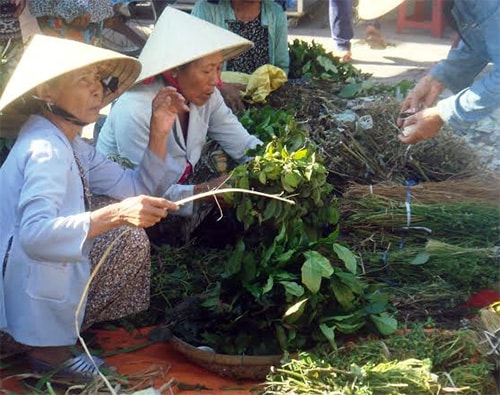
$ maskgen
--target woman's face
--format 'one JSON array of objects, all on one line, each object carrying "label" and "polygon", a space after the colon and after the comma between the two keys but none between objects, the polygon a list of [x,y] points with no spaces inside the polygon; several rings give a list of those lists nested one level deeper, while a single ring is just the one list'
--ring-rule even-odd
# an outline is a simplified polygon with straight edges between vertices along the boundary
[{"label": "woman's face", "polygon": [[47,85],[47,93],[49,97],[46,96],[46,101],[51,102],[65,110],[83,122],[90,123],[94,122],[98,119],[99,113],[103,105],[103,86],[101,82],[101,74],[96,66],[91,66],[68,73],[62,76],[53,83]]},{"label": "woman's face", "polygon": [[180,89],[186,100],[196,105],[201,105],[205,104],[213,93],[220,79],[223,60],[223,56],[220,52],[216,54],[210,55],[194,61],[183,67],[178,68],[173,74],[174,74]]}]

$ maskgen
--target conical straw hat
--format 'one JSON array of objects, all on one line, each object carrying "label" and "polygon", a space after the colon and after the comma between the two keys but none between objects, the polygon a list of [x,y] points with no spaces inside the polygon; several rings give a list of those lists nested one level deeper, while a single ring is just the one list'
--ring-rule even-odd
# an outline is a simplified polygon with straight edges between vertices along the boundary
[{"label": "conical straw hat", "polygon": [[359,18],[365,20],[370,20],[375,19],[387,13],[401,4],[404,0],[359,0],[358,7],[357,9]]},{"label": "conical straw hat", "polygon": [[[118,78],[118,89],[114,92],[109,92],[104,98],[105,106],[134,83],[141,69],[140,63],[137,59],[112,51],[85,44],[77,41],[46,36],[36,34],[25,49],[23,54],[4,90],[0,99],[0,111],[7,112],[0,117],[0,136],[12,135],[12,131],[6,131],[6,120],[12,121],[16,117],[15,110],[10,111],[10,107],[18,107],[14,105],[24,96],[28,97],[37,86],[69,72],[91,65],[100,65],[103,73],[102,78],[114,77]],[[8,128],[20,126],[9,122]]]},{"label": "conical straw hat", "polygon": [[236,57],[253,46],[252,42],[240,36],[194,16],[169,6],[165,8],[158,20],[139,57],[142,64],[142,71],[137,81],[141,81],[159,74],[163,72],[211,54],[222,52],[225,60]]}]

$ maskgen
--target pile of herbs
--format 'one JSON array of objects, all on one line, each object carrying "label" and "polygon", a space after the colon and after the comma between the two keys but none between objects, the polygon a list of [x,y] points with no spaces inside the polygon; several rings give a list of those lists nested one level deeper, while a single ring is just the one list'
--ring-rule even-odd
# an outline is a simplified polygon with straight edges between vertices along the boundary
[{"label": "pile of herbs", "polygon": [[363,262],[363,269],[367,277],[388,283],[391,300],[398,310],[398,318],[413,322],[429,319],[440,322],[440,326],[455,329],[460,326],[460,321],[470,313],[464,307],[469,297],[483,289],[495,289],[500,278],[498,268],[500,254],[497,246],[500,229],[500,208],[494,203],[468,201],[448,203],[423,204],[406,201],[398,201],[373,195],[360,198],[351,198],[341,203],[341,238],[350,244]]},{"label": "pile of herbs", "polygon": [[[376,351],[363,348],[352,354],[355,360],[340,362],[346,338],[360,338],[368,333],[392,334],[398,325],[406,327],[423,322],[433,326],[457,329],[460,319],[470,312],[461,308],[467,296],[475,290],[491,286],[497,277],[491,245],[496,239],[494,226],[476,227],[484,218],[498,222],[498,212],[487,207],[467,209],[452,206],[416,207],[412,214],[412,225],[433,228],[433,240],[424,233],[401,233],[407,218],[405,202],[397,202],[388,207],[363,206],[362,200],[346,205],[342,195],[349,183],[370,184],[388,180],[402,184],[408,181],[440,181],[481,172],[482,167],[473,149],[447,131],[436,139],[409,147],[399,144],[395,122],[399,109],[399,100],[412,85],[407,80],[393,86],[375,86],[349,66],[340,69],[331,54],[315,60],[298,54],[305,46],[295,43],[302,69],[302,79],[291,81],[270,95],[268,105],[253,105],[238,116],[247,129],[266,143],[251,154],[255,160],[232,168],[231,185],[271,193],[283,193],[295,199],[297,204],[292,206],[274,200],[236,194],[223,197],[235,207],[235,217],[241,225],[236,243],[213,249],[197,240],[181,250],[159,245],[153,264],[152,303],[156,325],[160,319],[180,337],[194,345],[209,345],[219,353],[256,355],[280,353],[284,350],[310,350],[269,378],[268,393],[320,393],[328,388],[332,392],[354,388],[360,391],[347,393],[416,393],[426,386],[429,394],[445,383],[440,372],[448,372],[455,385],[469,385],[472,393],[481,393],[477,381],[484,385],[492,368],[469,353],[457,352],[465,369],[458,370],[455,362],[440,363],[440,358],[429,354],[429,343],[408,345],[412,352],[401,355],[391,348],[390,355],[383,354],[391,337],[379,342]],[[316,387],[303,383],[327,378],[336,381],[333,387]],[[475,233],[489,243],[474,243],[470,235]],[[420,388],[414,380],[427,378]],[[432,350],[444,349],[433,344]]]},{"label": "pile of herbs", "polygon": [[478,353],[471,331],[463,330],[453,332],[449,331],[429,330],[420,325],[407,332],[402,332],[383,339],[366,339],[345,344],[333,352],[301,353],[295,358],[291,358],[281,366],[274,368],[267,377],[263,394],[267,395],[280,394],[337,394],[370,395],[389,394],[435,395],[447,393],[473,395],[496,393],[496,383],[491,373],[492,363],[478,359]]},{"label": "pile of herbs", "polygon": [[317,153],[328,171],[328,182],[332,184],[338,194],[342,194],[350,182],[364,185],[390,181],[404,185],[407,180],[424,181],[443,181],[453,177],[464,177],[483,172],[485,168],[476,150],[464,140],[445,127],[439,137],[410,146],[402,144],[397,137],[399,130],[396,124],[400,106],[400,101],[392,95],[385,94],[368,96],[351,100],[343,99],[321,80],[297,84],[287,84],[270,95],[268,105],[275,110],[286,108],[307,133],[307,137],[317,148]]},{"label": "pile of herbs", "polygon": [[[284,350],[295,351],[328,345],[335,346],[337,336],[362,331],[369,333],[390,334],[396,330],[397,322],[392,316],[388,296],[378,284],[368,281],[359,275],[357,257],[344,245],[337,241],[338,209],[331,193],[332,187],[327,181],[327,170],[317,159],[314,146],[309,143],[304,132],[286,111],[264,111],[250,110],[240,118],[247,128],[266,143],[249,154],[254,157],[248,163],[236,166],[231,173],[231,184],[236,188],[253,189],[272,194],[285,193],[296,201],[295,205],[245,194],[226,195],[225,200],[236,208],[236,217],[243,225],[242,233],[234,246],[230,247],[228,259],[219,263],[219,279],[195,302],[184,304],[187,319],[178,319],[184,315],[176,308],[167,313],[167,322],[171,322],[174,333],[195,345],[208,345],[221,353],[255,355],[280,353]],[[202,309],[192,315],[194,306]]]},{"label": "pile of herbs", "polygon": [[356,68],[349,63],[341,62],[339,57],[335,57],[331,52],[327,52],[323,46],[314,42],[314,40],[310,43],[296,38],[289,46],[290,65],[288,79],[320,79],[332,82],[341,82],[361,80],[366,79],[368,75],[362,73]]}]

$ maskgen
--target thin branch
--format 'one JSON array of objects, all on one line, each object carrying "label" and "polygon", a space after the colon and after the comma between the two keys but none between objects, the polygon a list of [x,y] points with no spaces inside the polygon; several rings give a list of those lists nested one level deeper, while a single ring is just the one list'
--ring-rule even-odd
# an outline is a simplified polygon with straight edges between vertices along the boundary
[{"label": "thin branch", "polygon": [[274,195],[256,191],[238,188],[221,188],[223,189],[218,189],[207,192],[202,193],[185,198],[175,202],[179,206],[195,200],[201,199],[202,198],[225,193],[236,192],[252,194],[270,198],[282,201],[291,204],[296,204],[293,200],[281,197],[280,195]]}]

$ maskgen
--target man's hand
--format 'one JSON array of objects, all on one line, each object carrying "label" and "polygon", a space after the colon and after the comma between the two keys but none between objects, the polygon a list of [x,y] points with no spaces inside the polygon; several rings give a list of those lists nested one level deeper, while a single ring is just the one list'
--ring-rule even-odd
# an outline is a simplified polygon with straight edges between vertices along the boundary
[{"label": "man's hand", "polygon": [[437,136],[444,122],[439,115],[436,107],[432,107],[418,112],[417,113],[402,120],[404,129],[398,137],[400,141],[406,144],[411,144]]},{"label": "man's hand", "polygon": [[223,174],[215,178],[210,179],[210,180],[194,186],[194,195],[199,194],[205,192],[210,192],[208,191],[225,188],[231,187],[225,183],[229,180],[229,176],[227,174]]},{"label": "man's hand", "polygon": [[[433,106],[436,102],[439,96],[444,89],[444,85],[430,75],[427,75],[420,80],[415,87],[408,94],[400,110],[400,113],[416,113],[423,109]],[[404,119],[398,119],[397,123],[400,127],[405,123]]]}]

